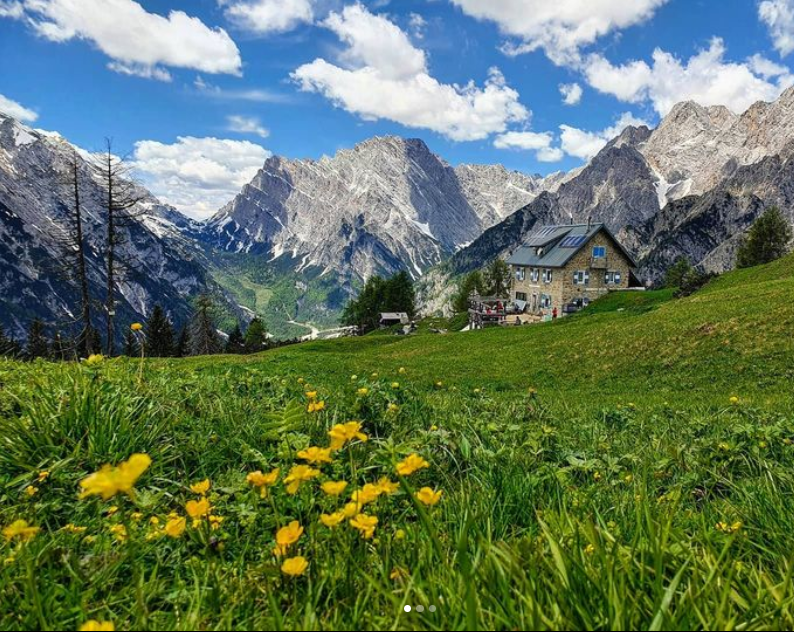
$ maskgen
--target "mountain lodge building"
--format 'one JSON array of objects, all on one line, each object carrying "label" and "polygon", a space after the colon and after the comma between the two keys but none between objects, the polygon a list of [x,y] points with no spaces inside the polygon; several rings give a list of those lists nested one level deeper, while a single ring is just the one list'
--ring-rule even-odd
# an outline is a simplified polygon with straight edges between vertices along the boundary
[{"label": "mountain lodge building", "polygon": [[546,225],[535,229],[507,261],[511,268],[513,280],[512,298],[519,311],[539,316],[560,315],[578,310],[597,298],[611,291],[628,289],[635,278],[633,272],[636,267],[636,261],[604,224]]}]

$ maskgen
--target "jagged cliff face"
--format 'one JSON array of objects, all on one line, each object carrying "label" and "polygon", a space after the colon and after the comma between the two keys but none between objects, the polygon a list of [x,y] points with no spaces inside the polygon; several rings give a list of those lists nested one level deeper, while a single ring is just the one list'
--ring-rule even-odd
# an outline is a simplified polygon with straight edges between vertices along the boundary
[{"label": "jagged cliff face", "polygon": [[417,277],[455,251],[479,237],[482,232],[534,199],[542,189],[542,180],[494,166],[463,166],[453,169],[429,150],[422,141],[390,137],[373,139],[321,161],[269,159],[253,181],[208,223],[205,236],[214,246],[228,251],[267,254],[273,262],[287,260],[300,272],[311,268],[361,281],[376,273],[391,273],[404,269]]},{"label": "jagged cliff face", "polygon": [[[15,336],[22,336],[33,317],[38,317],[68,332],[79,315],[79,294],[64,243],[72,197],[66,176],[74,148],[59,136],[33,130],[0,114],[0,323]],[[147,212],[124,229],[123,242],[118,249],[120,258],[134,263],[119,287],[119,327],[145,316],[155,302],[161,303],[177,321],[183,321],[189,314],[188,297],[209,287],[207,273],[199,262],[200,252],[192,241],[184,237],[181,231],[197,226],[142,191],[144,199],[139,210]],[[104,302],[106,277],[103,258],[106,229],[105,213],[103,209],[104,191],[94,179],[87,163],[79,157],[80,174],[91,296],[96,302],[94,313],[100,317],[100,303]]]}]

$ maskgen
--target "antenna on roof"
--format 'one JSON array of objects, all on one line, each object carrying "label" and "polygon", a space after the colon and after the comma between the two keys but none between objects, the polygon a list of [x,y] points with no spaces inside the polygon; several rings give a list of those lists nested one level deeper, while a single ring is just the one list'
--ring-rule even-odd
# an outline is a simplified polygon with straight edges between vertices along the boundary
[{"label": "antenna on roof", "polygon": [[573,225],[574,223],[574,218],[573,213],[569,213],[570,221],[570,225]]}]

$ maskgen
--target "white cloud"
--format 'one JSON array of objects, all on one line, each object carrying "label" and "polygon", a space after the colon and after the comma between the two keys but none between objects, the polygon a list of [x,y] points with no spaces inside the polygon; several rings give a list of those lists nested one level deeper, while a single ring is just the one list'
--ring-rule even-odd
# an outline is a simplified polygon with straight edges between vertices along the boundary
[{"label": "white cloud", "polygon": [[580,47],[593,43],[602,36],[647,21],[667,0],[548,0],[450,0],[467,14],[478,19],[494,21],[504,34],[518,39],[518,43],[510,43],[503,49],[510,54],[518,54],[543,49],[550,58],[557,63],[570,63],[578,59]]},{"label": "white cloud", "polygon": [[409,25],[411,29],[411,32],[416,39],[424,39],[426,32],[427,22],[423,16],[417,13],[411,13],[409,17]]},{"label": "white cloud", "polygon": [[557,162],[563,159],[564,155],[563,151],[559,148],[553,147],[554,137],[552,133],[548,132],[539,133],[526,131],[522,132],[511,131],[500,135],[494,140],[494,146],[499,149],[512,149],[528,151],[534,151],[538,160],[542,162]]},{"label": "white cloud", "polygon": [[31,123],[35,122],[38,118],[38,114],[32,110],[28,109],[17,102],[0,94],[0,112],[8,115],[22,122]]},{"label": "white cloud", "polygon": [[759,17],[763,23],[767,25],[775,47],[783,56],[789,55],[794,49],[794,0],[765,0],[759,4]]},{"label": "white cloud", "polygon": [[583,88],[577,83],[573,83],[569,84],[562,84],[559,86],[560,92],[563,97],[564,104],[571,106],[578,105],[581,101],[583,94]]},{"label": "white cloud", "polygon": [[156,66],[152,66],[119,62],[109,62],[107,65],[108,69],[118,73],[147,79],[153,79],[165,82],[170,82],[174,79],[168,70]]},{"label": "white cloud", "polygon": [[269,137],[270,133],[268,129],[263,126],[259,118],[255,117],[248,117],[240,115],[231,115],[227,117],[227,130],[230,131],[243,134],[254,134],[264,139]]},{"label": "white cloud", "polygon": [[320,93],[338,106],[367,120],[389,119],[409,127],[433,130],[451,139],[461,141],[482,139],[505,130],[508,123],[526,121],[531,114],[519,101],[519,94],[508,86],[498,69],[491,69],[488,79],[482,89],[471,82],[464,86],[443,84],[429,75],[425,53],[412,45],[405,32],[384,17],[372,14],[362,4],[347,6],[342,13],[332,13],[323,25],[337,34],[347,47],[341,55],[339,67],[321,58],[299,68],[291,74],[302,90]]},{"label": "white cloud", "polygon": [[562,149],[566,154],[586,160],[591,159],[603,149],[608,143],[619,135],[629,126],[648,126],[647,122],[634,116],[627,112],[622,114],[615,124],[601,131],[593,132],[583,130],[567,125],[560,126],[561,132]]},{"label": "white cloud", "polygon": [[586,63],[585,72],[588,83],[599,91],[612,95],[624,102],[637,103],[650,102],[660,115],[665,116],[677,102],[692,99],[704,106],[723,105],[736,112],[743,112],[758,100],[771,101],[777,99],[784,90],[794,84],[794,78],[788,69],[757,55],[742,63],[725,61],[725,47],[721,38],[713,38],[708,49],[702,50],[685,62],[659,48],[654,51],[652,65],[640,60],[616,66],[600,55],[592,55]]},{"label": "white cloud", "polygon": [[26,20],[40,36],[55,42],[63,42],[76,39],[88,40],[114,61],[109,66],[115,71],[163,80],[168,73],[161,67],[189,68],[211,73],[240,74],[242,62],[237,46],[223,29],[209,27],[200,20],[181,11],[171,11],[167,17],[148,12],[136,0],[23,0],[24,13],[6,15]]},{"label": "white cloud", "polygon": [[233,101],[245,101],[259,103],[289,103],[293,101],[293,97],[290,95],[282,94],[266,90],[254,88],[246,89],[224,89],[218,86],[208,82],[202,76],[197,76],[193,83],[196,90],[209,97],[220,100]]},{"label": "white cloud", "polygon": [[303,23],[311,23],[314,18],[313,0],[218,0],[219,5],[223,6],[225,16],[234,24],[240,28],[258,34],[266,34],[288,32]]},{"label": "white cloud", "polygon": [[0,0],[0,17],[7,17],[16,19],[20,19],[24,17],[24,8],[21,1],[17,0],[4,1]]},{"label": "white cloud", "polygon": [[261,146],[250,142],[211,138],[179,137],[176,143],[168,144],[147,140],[136,143],[134,154],[134,167],[150,190],[164,202],[169,203],[190,216],[201,219],[209,217],[234,197],[244,186],[250,182],[271,154]]}]

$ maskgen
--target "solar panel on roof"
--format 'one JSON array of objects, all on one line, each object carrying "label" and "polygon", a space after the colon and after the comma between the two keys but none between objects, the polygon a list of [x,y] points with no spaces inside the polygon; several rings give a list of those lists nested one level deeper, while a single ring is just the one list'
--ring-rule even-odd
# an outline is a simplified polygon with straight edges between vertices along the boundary
[{"label": "solar panel on roof", "polygon": [[579,246],[586,241],[586,236],[572,236],[564,239],[560,244],[560,248],[575,248]]}]

